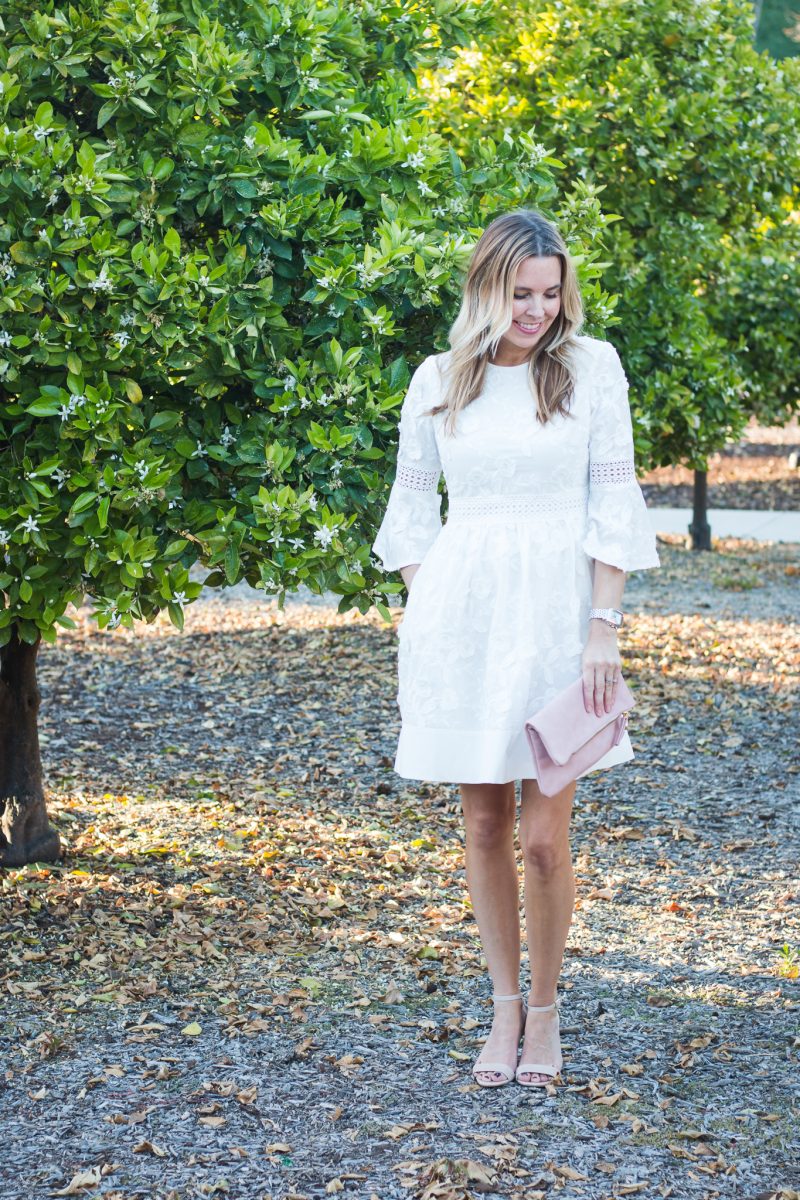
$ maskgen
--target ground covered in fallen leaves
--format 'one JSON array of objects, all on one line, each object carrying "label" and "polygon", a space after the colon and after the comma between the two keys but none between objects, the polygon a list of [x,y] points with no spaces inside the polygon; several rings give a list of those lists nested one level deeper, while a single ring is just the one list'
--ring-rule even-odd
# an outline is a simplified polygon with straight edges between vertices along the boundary
[{"label": "ground covered in fallen leaves", "polygon": [[692,554],[678,537],[659,539],[663,568],[628,579],[623,661],[638,701],[631,729],[637,760],[579,783],[572,838],[579,892],[560,984],[564,1082],[548,1089],[478,1089],[469,1074],[490,1020],[489,989],[465,884],[458,788],[401,780],[392,771],[397,726],[394,626],[361,614],[226,594],[190,607],[182,635],[163,616],[153,626],[99,633],[82,608],[77,627],[40,652],[42,746],[51,812],[65,843],[64,861],[0,875],[3,990],[0,1191],[4,1200],[44,1197],[273,1200],[325,1197],[436,1200],[497,1195],[511,1200],[794,1196],[800,1184],[798,1074],[797,704],[800,664],[798,547],[719,541],[714,555]]}]

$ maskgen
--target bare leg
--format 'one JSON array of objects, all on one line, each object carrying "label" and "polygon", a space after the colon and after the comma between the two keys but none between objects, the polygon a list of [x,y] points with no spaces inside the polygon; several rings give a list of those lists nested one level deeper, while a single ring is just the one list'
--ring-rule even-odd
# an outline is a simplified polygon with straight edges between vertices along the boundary
[{"label": "bare leg", "polygon": [[[462,809],[465,823],[465,860],[467,884],[490,976],[497,994],[510,995],[519,992],[520,943],[519,884],[514,844],[515,802],[514,782],[503,784],[461,784]],[[479,1056],[482,1061],[515,1062],[522,1014],[522,1000],[499,1003],[495,1006],[491,1032]],[[502,1078],[498,1072],[487,1071],[486,1081],[496,1081]]]},{"label": "bare leg", "polygon": [[[575,885],[569,840],[569,827],[576,784],[572,783],[552,798],[542,795],[535,780],[522,780],[520,840],[525,872],[525,913],[531,976],[530,1004],[537,1006],[553,1003],[574,907]],[[554,1061],[559,1048],[555,1036],[555,1014],[529,1012],[522,1058],[528,1061]],[[544,1082],[549,1077],[537,1072],[523,1076],[526,1082]]]}]

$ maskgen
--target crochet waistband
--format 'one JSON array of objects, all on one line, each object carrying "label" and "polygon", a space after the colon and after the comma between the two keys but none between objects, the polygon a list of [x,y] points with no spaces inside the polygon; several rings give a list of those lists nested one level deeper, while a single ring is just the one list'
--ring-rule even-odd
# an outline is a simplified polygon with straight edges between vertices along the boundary
[{"label": "crochet waistband", "polygon": [[587,511],[589,492],[587,487],[550,492],[482,495],[449,498],[447,521],[490,517],[513,518],[548,518],[585,515]]}]

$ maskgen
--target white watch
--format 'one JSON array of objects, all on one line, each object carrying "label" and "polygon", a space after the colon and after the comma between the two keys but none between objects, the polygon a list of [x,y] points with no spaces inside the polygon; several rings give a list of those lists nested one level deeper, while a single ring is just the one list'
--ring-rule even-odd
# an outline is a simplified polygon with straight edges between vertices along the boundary
[{"label": "white watch", "polygon": [[591,608],[589,614],[589,619],[597,619],[602,621],[616,629],[619,629],[623,623],[624,614],[621,610],[614,608]]}]

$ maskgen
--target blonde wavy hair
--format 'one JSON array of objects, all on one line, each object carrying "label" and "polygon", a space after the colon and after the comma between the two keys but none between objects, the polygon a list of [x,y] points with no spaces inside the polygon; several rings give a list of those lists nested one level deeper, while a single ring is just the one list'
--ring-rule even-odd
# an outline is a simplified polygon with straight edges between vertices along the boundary
[{"label": "blonde wavy hair", "polygon": [[501,337],[511,326],[516,275],[521,262],[528,257],[558,257],[561,262],[561,303],[558,315],[531,353],[528,380],[536,403],[536,418],[543,424],[556,414],[567,414],[574,386],[572,359],[574,339],[583,322],[583,308],[577,274],[565,242],[556,226],[535,210],[521,209],[502,214],[489,224],[477,242],[469,262],[460,310],[449,331],[450,352],[443,400],[428,412],[432,416],[448,409],[444,431],[454,433],[458,413],[479,396],[483,388],[486,365],[496,351]]}]

